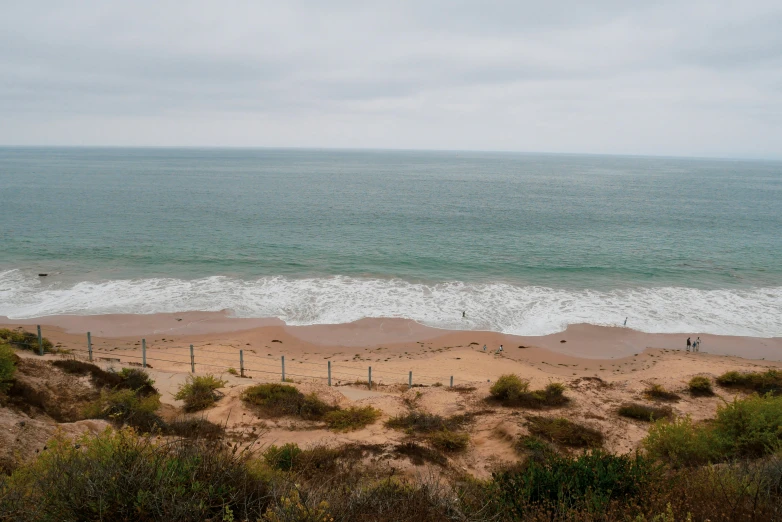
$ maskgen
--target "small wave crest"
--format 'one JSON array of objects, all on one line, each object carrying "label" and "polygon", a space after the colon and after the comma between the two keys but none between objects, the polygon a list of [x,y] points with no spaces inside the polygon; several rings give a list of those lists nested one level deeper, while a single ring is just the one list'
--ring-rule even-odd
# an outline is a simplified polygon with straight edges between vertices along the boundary
[{"label": "small wave crest", "polygon": [[766,337],[782,336],[782,287],[708,290],[678,287],[616,289],[608,291],[561,289],[500,283],[474,283],[452,282],[433,284],[413,283],[401,280],[343,277],[304,278],[270,277],[249,280],[220,276],[191,280],[160,278],[85,281],[69,284],[26,276],[19,270],[0,272],[0,315],[16,319],[65,314],[88,315],[115,313],[151,314],[169,312],[231,310],[236,317],[277,317],[292,325],[329,324],[345,323],[368,317],[389,317],[408,318],[429,326],[451,329],[489,330],[521,335],[544,335],[561,331],[571,324],[618,325],[628,318],[627,327],[650,333],[689,332]]}]

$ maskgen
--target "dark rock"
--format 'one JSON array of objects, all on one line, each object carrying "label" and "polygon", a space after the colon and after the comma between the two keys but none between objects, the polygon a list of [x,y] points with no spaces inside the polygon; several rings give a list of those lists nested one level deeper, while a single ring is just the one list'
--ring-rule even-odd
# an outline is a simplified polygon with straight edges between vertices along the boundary
[{"label": "dark rock", "polygon": [[39,273],[38,276],[40,277],[44,277],[48,276],[48,273]]}]

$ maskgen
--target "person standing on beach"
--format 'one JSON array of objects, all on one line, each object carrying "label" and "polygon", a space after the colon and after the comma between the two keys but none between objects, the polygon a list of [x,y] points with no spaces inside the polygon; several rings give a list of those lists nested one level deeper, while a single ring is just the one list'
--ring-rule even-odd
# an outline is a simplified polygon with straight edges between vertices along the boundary
[{"label": "person standing on beach", "polygon": [[692,338],[688,337],[686,343],[686,351],[689,352],[691,348],[691,339]]},{"label": "person standing on beach", "polygon": [[487,351],[487,347],[485,343],[483,346],[483,351],[485,352]]},{"label": "person standing on beach", "polygon": [[695,342],[695,347],[696,347],[695,351],[699,352],[700,348],[701,341],[699,337],[698,336]]}]

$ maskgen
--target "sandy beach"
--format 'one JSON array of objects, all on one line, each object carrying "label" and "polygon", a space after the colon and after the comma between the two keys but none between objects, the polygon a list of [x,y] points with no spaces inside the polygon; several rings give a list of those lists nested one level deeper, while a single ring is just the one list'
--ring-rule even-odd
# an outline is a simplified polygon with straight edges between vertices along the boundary
[{"label": "sandy beach", "polygon": [[[615,410],[625,402],[644,401],[643,390],[654,383],[681,394],[682,399],[673,405],[675,413],[699,420],[713,417],[721,400],[730,400],[735,392],[720,389],[714,398],[691,398],[686,393],[686,382],[694,375],[716,376],[730,370],[746,371],[782,366],[782,338],[769,339],[702,335],[701,353],[683,351],[686,334],[647,334],[626,328],[575,325],[558,334],[540,337],[521,337],[489,332],[438,330],[400,319],[367,319],[344,325],[289,326],[276,319],[233,319],[222,313],[195,312],[179,314],[83,316],[61,316],[22,321],[0,320],[0,327],[34,329],[40,323],[44,336],[69,355],[47,355],[45,359],[68,357],[87,358],[86,332],[91,331],[94,361],[105,367],[141,365],[141,338],[146,342],[148,368],[161,392],[166,415],[178,415],[181,404],[172,397],[190,372],[190,344],[194,346],[195,373],[218,373],[228,380],[224,397],[207,415],[226,424],[239,439],[262,429],[261,443],[338,444],[353,442],[384,444],[402,440],[403,434],[384,428],[382,422],[348,434],[333,433],[303,421],[259,419],[239,399],[242,390],[256,382],[280,382],[284,355],[287,377],[296,386],[340,405],[370,404],[382,410],[384,418],[403,412],[412,396],[424,410],[445,415],[468,411],[485,411],[471,433],[471,451],[455,459],[454,465],[478,476],[486,476],[498,462],[516,460],[509,441],[526,429],[514,409],[485,407],[490,385],[502,374],[515,373],[528,380],[534,389],[555,381],[564,383],[573,402],[558,414],[597,427],[606,434],[606,449],[619,452],[633,451],[645,435],[649,424],[617,417]],[[240,369],[240,349],[243,353],[245,379],[228,372]],[[413,374],[414,389],[407,388],[409,372]],[[372,370],[372,390],[367,387],[369,366]],[[328,386],[328,363],[331,362],[332,386]],[[18,352],[27,358],[39,358],[28,352]]]}]

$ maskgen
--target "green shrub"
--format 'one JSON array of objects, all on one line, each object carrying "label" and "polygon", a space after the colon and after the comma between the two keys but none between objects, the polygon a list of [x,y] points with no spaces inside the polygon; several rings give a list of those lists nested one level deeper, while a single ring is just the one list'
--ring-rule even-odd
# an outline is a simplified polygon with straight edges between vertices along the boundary
[{"label": "green shrub", "polygon": [[507,374],[500,377],[490,390],[490,394],[493,399],[499,401],[508,406],[515,406],[539,409],[549,407],[561,406],[570,401],[564,396],[565,386],[560,383],[550,383],[542,390],[529,391],[529,382],[511,374]]},{"label": "green shrub", "polygon": [[368,405],[364,407],[351,407],[347,409],[338,410],[327,412],[324,416],[324,420],[331,430],[338,431],[350,431],[359,429],[375,422],[381,415],[381,411]]},{"label": "green shrub", "polygon": [[16,356],[14,353],[12,348],[7,344],[0,344],[0,395],[2,395],[8,391],[12,384],[16,366]]},{"label": "green shrub", "polygon": [[[9,344],[19,349],[37,352],[40,350],[37,334],[25,331],[20,328],[15,330],[0,328],[0,344]],[[43,336],[42,342],[45,353],[49,353],[54,351],[53,343]]]},{"label": "green shrub", "polygon": [[536,520],[563,520],[572,518],[552,516],[554,512],[575,514],[580,509],[593,516],[578,517],[577,520],[606,520],[602,517],[594,517],[595,513],[605,512],[613,500],[627,504],[641,496],[647,484],[658,479],[660,472],[653,462],[638,454],[617,456],[594,450],[572,459],[552,453],[544,461],[530,460],[521,467],[493,474],[494,486],[497,492],[497,501],[510,520],[526,520],[530,512],[542,514],[542,518],[532,517]]},{"label": "green shrub", "polygon": [[285,471],[289,471],[293,469],[297,459],[302,452],[298,445],[294,443],[287,443],[280,447],[272,445],[265,450],[262,455],[267,464],[273,468]]},{"label": "green shrub", "polygon": [[672,392],[667,391],[663,386],[658,384],[654,384],[645,390],[644,394],[651,399],[655,399],[665,401],[676,401],[680,400],[680,396]]},{"label": "green shrub", "polygon": [[774,453],[782,447],[782,396],[774,396],[770,393],[765,396],[753,395],[743,399],[734,399],[734,401],[718,407],[717,416],[711,427],[723,444],[729,448],[729,457],[759,457]]},{"label": "green shrub", "polygon": [[560,445],[575,447],[597,447],[602,445],[604,437],[601,432],[589,427],[578,424],[564,418],[554,418],[538,416],[528,417],[528,428],[532,434]]},{"label": "green shrub", "polygon": [[499,377],[495,383],[491,386],[490,391],[491,396],[496,399],[502,401],[515,401],[523,393],[527,393],[529,388],[529,382],[513,374],[506,374]]},{"label": "green shrub", "polygon": [[154,386],[154,381],[149,377],[148,373],[144,370],[136,368],[122,368],[118,374],[122,382],[117,387],[134,390],[138,395],[147,396],[157,394],[158,390]]},{"label": "green shrub", "polygon": [[61,434],[47,444],[48,449],[40,454],[30,465],[16,471],[7,481],[4,488],[0,478],[0,519],[27,521],[96,521],[100,520],[150,522],[162,520],[177,522],[201,520],[230,520],[224,515],[231,511],[235,520],[262,520],[269,504],[270,493],[267,481],[250,470],[247,453],[232,451],[218,444],[193,440],[159,441],[151,437],[139,437],[131,430],[107,430],[99,435],[86,435],[74,441]]},{"label": "green shrub", "polygon": [[245,390],[242,395],[242,400],[249,404],[257,406],[268,415],[275,416],[292,415],[301,417],[305,419],[321,419],[327,412],[338,410],[337,406],[328,405],[312,393],[305,396],[295,387],[284,384],[271,383],[253,386]]},{"label": "green shrub", "polygon": [[226,381],[217,378],[211,374],[200,376],[189,375],[185,383],[179,386],[178,390],[174,397],[177,400],[182,400],[184,403],[184,409],[189,412],[198,411],[205,409],[213,405],[219,397],[214,391],[226,385]]},{"label": "green shrub", "polygon": [[718,408],[716,418],[710,423],[694,424],[689,417],[670,422],[659,422],[653,425],[643,443],[650,455],[678,466],[689,466],[728,460],[736,458],[757,457],[771,454],[779,450],[782,440],[782,397],[775,397],[769,394],[763,397],[756,395],[734,401]]},{"label": "green shrub", "polygon": [[395,416],[386,421],[386,426],[393,429],[403,430],[410,434],[415,433],[425,433],[444,430],[453,431],[458,430],[471,421],[471,415],[458,415],[447,418],[439,415],[418,411],[411,411],[405,414]]},{"label": "green shrub", "polygon": [[166,429],[165,425],[155,413],[160,406],[160,394],[142,396],[138,395],[133,389],[117,389],[115,390],[103,390],[99,399],[88,406],[85,411],[85,418],[101,418],[111,420],[121,425],[126,424],[142,431],[146,432]]},{"label": "green shrub", "polygon": [[557,450],[549,443],[537,437],[528,435],[522,435],[514,442],[514,449],[519,453],[529,455],[530,458],[541,462],[557,454]]},{"label": "green shrub", "polygon": [[704,376],[696,376],[689,380],[688,389],[690,393],[694,396],[713,396],[714,394],[711,382],[709,378]]},{"label": "green shrub", "polygon": [[457,432],[445,430],[442,430],[431,433],[428,437],[434,447],[442,451],[453,452],[457,452],[465,450],[467,448],[469,441],[469,435],[464,432]]},{"label": "green shrub", "polygon": [[622,405],[617,412],[621,416],[640,420],[650,422],[661,419],[673,417],[673,412],[672,408],[668,406],[660,407],[649,406],[635,403]]},{"label": "green shrub", "polygon": [[225,432],[225,426],[214,423],[203,417],[193,418],[188,418],[180,417],[166,424],[164,431],[166,435],[170,435],[187,438],[213,440],[221,438]]},{"label": "green shrub", "polygon": [[712,431],[700,425],[695,424],[689,416],[669,421],[661,420],[652,425],[647,436],[643,441],[643,445],[652,458],[664,461],[676,466],[692,466],[719,460],[724,450],[719,447],[719,442]]},{"label": "green shrub", "polygon": [[724,387],[733,388],[739,388],[757,392],[762,395],[768,393],[772,393],[776,395],[782,394],[782,371],[774,369],[770,369],[765,372],[760,372],[740,373],[736,371],[729,371],[720,376],[716,380],[717,384]]}]

